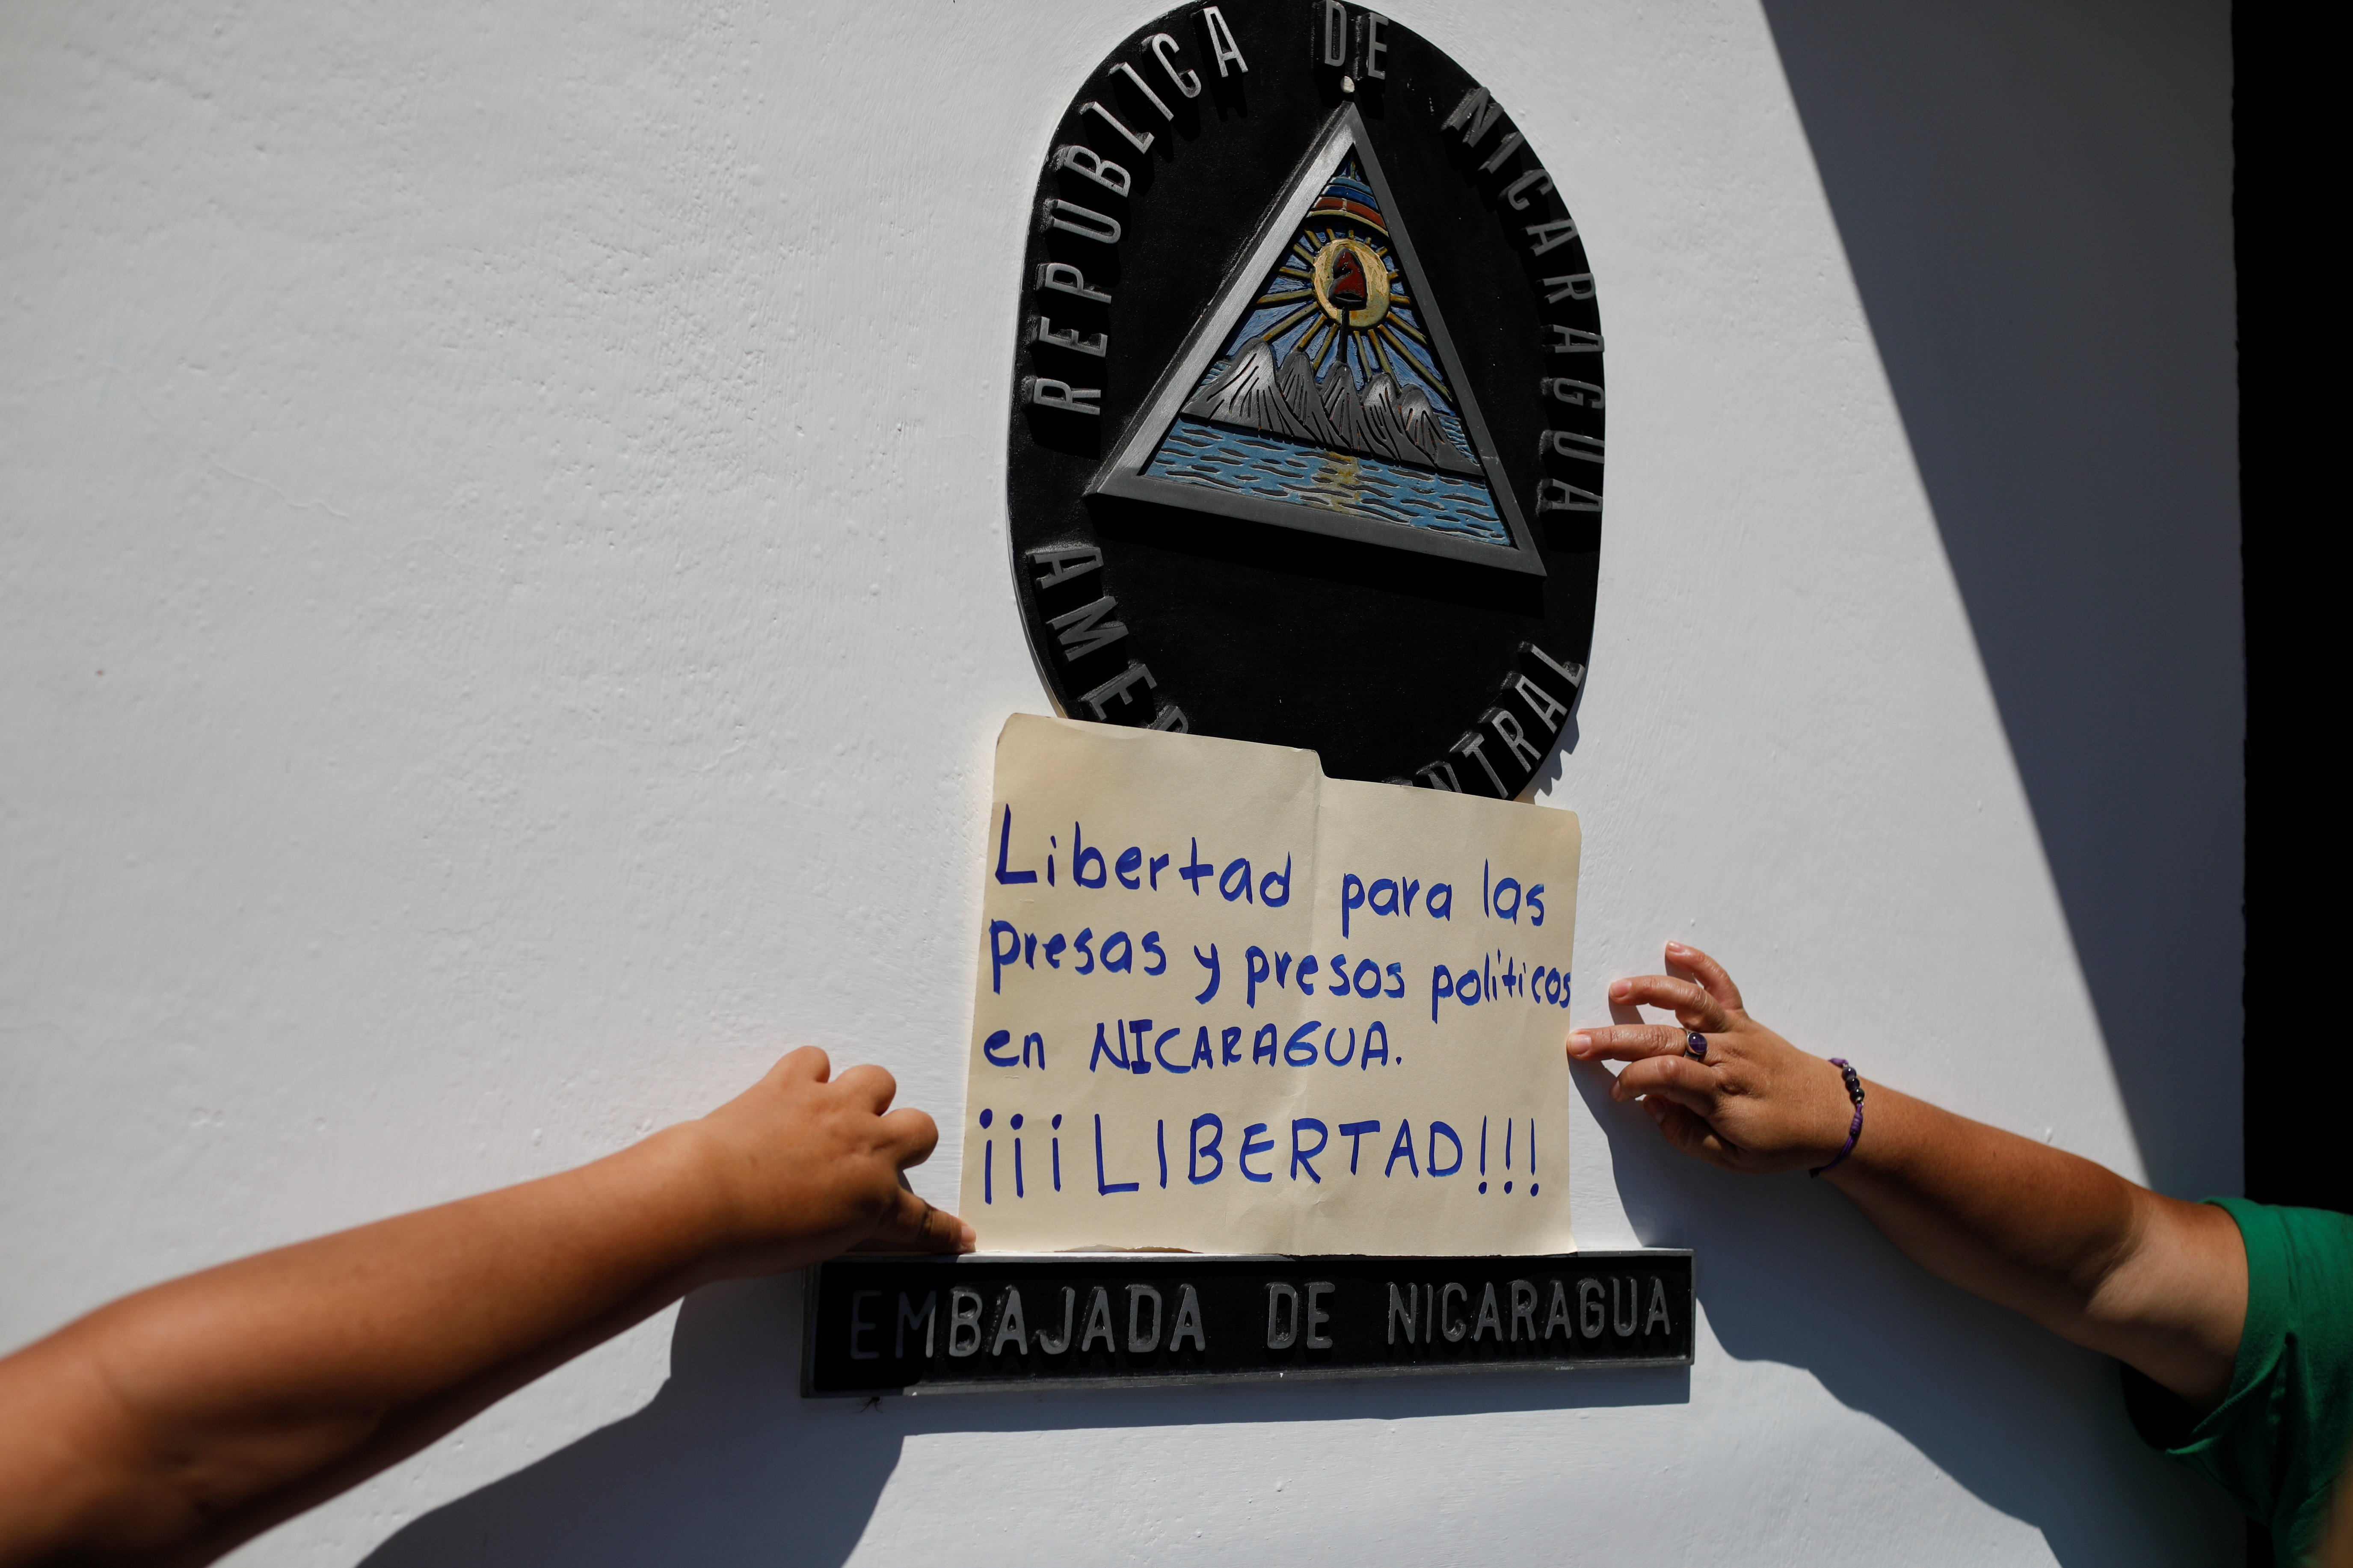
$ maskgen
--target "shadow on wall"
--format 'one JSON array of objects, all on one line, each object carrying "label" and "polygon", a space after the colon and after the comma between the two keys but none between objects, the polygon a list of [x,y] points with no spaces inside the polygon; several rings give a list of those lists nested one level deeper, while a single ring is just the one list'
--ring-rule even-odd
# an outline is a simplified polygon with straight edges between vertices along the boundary
[{"label": "shadow on wall", "polygon": [[[2140,1568],[2149,1563],[2230,1563],[2243,1542],[2238,1514],[2220,1492],[2141,1443],[2125,1415],[2117,1363],[2068,1344],[2021,1317],[1943,1284],[1894,1252],[1837,1191],[1798,1173],[1761,1178],[1727,1175],[1671,1149],[1639,1106],[1613,1102],[1604,1069],[1578,1066],[1572,1078],[1609,1142],[1615,1184],[1642,1244],[1694,1247],[1702,1314],[1725,1354],[1804,1368],[1841,1404],[1883,1423],[1986,1505],[2034,1527],[2063,1568]],[[1936,1532],[1926,1523],[1885,1542],[1885,1557],[1909,1561]]]},{"label": "shadow on wall", "polygon": [[[2001,713],[2147,1170],[2158,1186],[2190,1195],[2238,1190],[2242,744],[2226,5],[2167,0],[2028,5],[2020,0],[1766,0],[1765,7]],[[1029,1431],[1422,1415],[1688,1400],[1686,1373],[1138,1392],[1112,1400],[1072,1394],[892,1399],[874,1408],[797,1398],[797,1279],[701,1290],[681,1311],[670,1382],[643,1411],[409,1525],[368,1564],[843,1562],[856,1547],[909,1438],[940,1431]],[[1986,1503],[2034,1526],[2067,1567],[2230,1559],[2239,1537],[2229,1508],[2129,1436],[2111,1364],[1934,1281],[1888,1249],[1842,1201],[1796,1178],[1737,1182],[1672,1153],[1637,1110],[1613,1104],[1583,1070],[1577,1081],[1610,1140],[1618,1186],[1638,1236],[1699,1249],[1702,1306],[1726,1353],[1806,1368],[1846,1405],[1883,1422]],[[1868,1333],[1848,1312],[1870,1303]]]},{"label": "shadow on wall", "polygon": [[[1690,1403],[1685,1369],[1581,1373],[1559,1376],[1134,1390],[1120,1394],[966,1394],[863,1403],[797,1397],[800,1275],[708,1288],[689,1297],[676,1323],[670,1377],[648,1406],[533,1466],[418,1519],[368,1557],[365,1568],[545,1565],[843,1563],[855,1552],[910,1439],[938,1433],[1053,1432],[1335,1420],[1398,1421],[1472,1414]],[[2140,1445],[2126,1425],[2116,1365],[1934,1280],[1892,1251],[1836,1193],[1799,1177],[1728,1177],[1670,1151],[1639,1107],[1612,1103],[1602,1071],[1578,1068],[1574,1079],[1609,1142],[1615,1184],[1643,1244],[1696,1247],[1702,1310],[1724,1354],[1806,1368],[1841,1405],[1881,1421],[1984,1503],[2035,1528],[2064,1568],[2134,1568],[2158,1562],[2229,1562],[2240,1538],[2235,1514],[2217,1492]]]},{"label": "shadow on wall", "polygon": [[1472,1377],[1421,1381],[1136,1390],[1116,1394],[959,1394],[877,1401],[804,1400],[797,1396],[800,1274],[707,1288],[687,1298],[673,1334],[671,1376],[647,1407],[529,1468],[418,1519],[365,1559],[365,1568],[447,1568],[452,1564],[582,1568],[659,1562],[720,1568],[733,1564],[840,1563],[857,1548],[908,1438],[934,1433],[1061,1431],[1335,1419],[1385,1420],[1535,1409],[1688,1403],[1687,1369],[1585,1372],[1537,1378]]},{"label": "shadow on wall", "polygon": [[1991,684],[2151,1182],[2186,1197],[2241,1191],[2240,1083],[2244,719],[2237,483],[2229,5],[2214,0],[1950,0],[1891,7],[1875,0],[1764,0],[1764,7]]}]

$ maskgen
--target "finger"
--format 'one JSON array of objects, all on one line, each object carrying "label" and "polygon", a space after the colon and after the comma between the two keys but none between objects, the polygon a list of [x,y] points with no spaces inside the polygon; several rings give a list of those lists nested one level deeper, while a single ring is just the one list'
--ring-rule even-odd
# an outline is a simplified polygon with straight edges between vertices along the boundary
[{"label": "finger", "polygon": [[902,1170],[926,1162],[934,1151],[939,1138],[937,1124],[931,1115],[918,1109],[903,1108],[882,1116],[881,1121],[885,1144],[898,1167]]},{"label": "finger", "polygon": [[1742,1011],[1744,1006],[1738,988],[1720,963],[1702,950],[1670,941],[1665,949],[1671,966],[1687,970],[1694,975],[1707,993],[1725,1008]]},{"label": "finger", "polygon": [[833,1080],[836,1087],[857,1099],[870,1103],[874,1113],[881,1115],[888,1109],[896,1092],[895,1079],[885,1069],[873,1064],[865,1064],[847,1069]]},{"label": "finger", "polygon": [[1721,1087],[1721,1073],[1687,1058],[1661,1056],[1645,1058],[1626,1068],[1619,1076],[1612,1088],[1613,1098],[1622,1100],[1656,1093],[1706,1118],[1714,1112]]},{"label": "finger", "polygon": [[772,1075],[783,1080],[823,1083],[827,1081],[830,1069],[829,1058],[822,1049],[813,1047],[803,1047],[788,1053],[771,1069]]},{"label": "finger", "polygon": [[971,1250],[976,1238],[972,1228],[946,1211],[935,1207],[911,1191],[902,1187],[896,1203],[871,1238],[873,1243],[912,1250],[930,1252]]},{"label": "finger", "polygon": [[1612,981],[1609,993],[1612,1004],[1646,1005],[1672,1010],[1687,1027],[1708,1033],[1724,1032],[1731,1022],[1722,1004],[1701,985],[1691,980],[1663,975],[1642,975]]},{"label": "finger", "polygon": [[1692,1111],[1658,1095],[1641,1101],[1669,1142],[1683,1152],[1722,1166],[1728,1163],[1729,1151],[1710,1125]]},{"label": "finger", "polygon": [[1569,1036],[1568,1053],[1578,1060],[1614,1060],[1633,1061],[1665,1054],[1682,1054],[1687,1049],[1688,1038],[1685,1030],[1663,1026],[1607,1026],[1576,1031]]}]

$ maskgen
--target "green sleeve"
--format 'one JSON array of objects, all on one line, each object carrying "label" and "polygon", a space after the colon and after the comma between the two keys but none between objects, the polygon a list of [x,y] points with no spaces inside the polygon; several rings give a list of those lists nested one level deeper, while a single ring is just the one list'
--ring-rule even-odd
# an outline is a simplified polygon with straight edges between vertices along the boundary
[{"label": "green sleeve", "polygon": [[2209,1199],[2232,1215],[2244,1240],[2248,1268],[2248,1310],[2228,1393],[2216,1409],[2199,1420],[2179,1401],[2127,1369],[2126,1405],[2143,1438],[2215,1481],[2247,1513],[2271,1530],[2278,1564],[2287,1568],[2311,1561],[2353,1436],[2353,1216],[2325,1211],[2264,1205],[2236,1198]]}]

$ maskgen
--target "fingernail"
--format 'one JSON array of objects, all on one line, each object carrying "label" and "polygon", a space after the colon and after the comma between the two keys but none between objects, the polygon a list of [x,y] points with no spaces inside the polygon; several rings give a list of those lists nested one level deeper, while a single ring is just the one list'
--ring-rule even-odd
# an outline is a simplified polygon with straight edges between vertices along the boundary
[{"label": "fingernail", "polygon": [[1592,1047],[1590,1035],[1583,1030],[1571,1033],[1568,1043],[1570,1054],[1581,1057],[1588,1053]]},{"label": "fingernail", "polygon": [[1612,1000],[1622,1001],[1630,996],[1630,980],[1620,979],[1611,982],[1609,988],[1609,994]]},{"label": "fingernail", "polygon": [[976,1244],[976,1233],[973,1226],[968,1224],[961,1225],[959,1237],[960,1244],[965,1250],[972,1250]]},{"label": "fingernail", "polygon": [[1684,944],[1678,942],[1670,941],[1666,944],[1666,952],[1679,953],[1689,951]]}]

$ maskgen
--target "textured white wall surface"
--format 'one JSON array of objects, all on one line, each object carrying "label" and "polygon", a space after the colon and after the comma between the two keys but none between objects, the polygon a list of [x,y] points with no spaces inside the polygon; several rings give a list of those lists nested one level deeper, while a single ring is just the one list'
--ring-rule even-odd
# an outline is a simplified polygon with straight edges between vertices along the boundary
[{"label": "textured white wall surface", "polygon": [[[0,10],[0,1347],[173,1272],[591,1158],[728,1096],[795,1043],[883,1062],[947,1130],[921,1190],[953,1197],[989,742],[1006,712],[1044,710],[1008,584],[1000,457],[1026,198],[1054,115],[1147,4],[973,0],[867,5],[16,0]],[[2238,1180],[2240,731],[2227,6],[2213,2],[2008,5],[1396,0],[1393,12],[1484,79],[1526,129],[1587,233],[1609,339],[1611,468],[1592,680],[1548,799],[1583,814],[1582,991],[1688,937],[1724,955],[1766,1020],[1885,1079],[2196,1196]],[[2228,1508],[2134,1439],[2107,1364],[1929,1279],[1802,1176],[1745,1184],[1679,1160],[1586,1075],[1571,1105],[1579,1242],[1695,1246],[1704,1322],[1690,1372],[808,1405],[794,1396],[796,1310],[788,1280],[704,1291],[237,1557],[257,1563],[1271,1561],[2215,1563],[2237,1549]]]}]

